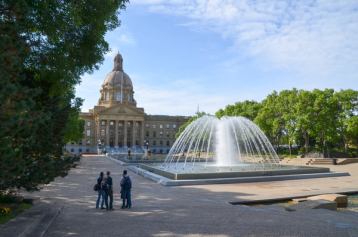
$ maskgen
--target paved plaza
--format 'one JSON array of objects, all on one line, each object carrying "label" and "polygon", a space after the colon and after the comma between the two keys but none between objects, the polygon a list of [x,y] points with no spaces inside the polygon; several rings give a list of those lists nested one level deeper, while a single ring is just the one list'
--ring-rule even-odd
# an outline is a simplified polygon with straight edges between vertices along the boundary
[{"label": "paved plaza", "polygon": [[[223,237],[236,236],[336,236],[358,236],[358,213],[343,211],[338,212],[320,209],[305,209],[294,211],[287,211],[280,205],[259,206],[232,205],[228,203],[243,200],[253,200],[336,192],[358,191],[358,163],[344,166],[331,166],[334,170],[351,172],[351,176],[343,177],[252,183],[166,187],[129,172],[133,182],[133,208],[122,210],[119,194],[119,181],[124,167],[113,161],[102,156],[84,156],[79,165],[75,168],[65,178],[58,178],[39,192],[26,194],[39,199],[35,206],[15,220],[0,228],[0,235],[5,233],[9,236],[25,235],[16,225],[27,227],[27,237],[39,232],[41,236],[156,236],[160,237],[169,236],[219,236]],[[108,211],[95,209],[97,193],[92,190],[99,172],[111,170],[114,183],[114,211]],[[26,215],[30,216],[31,210],[34,214],[34,224],[29,227],[20,222],[26,222]],[[36,222],[41,210],[51,213],[47,216],[43,216]],[[35,225],[40,225],[43,229],[39,229]],[[39,209],[36,217],[36,208]]]}]

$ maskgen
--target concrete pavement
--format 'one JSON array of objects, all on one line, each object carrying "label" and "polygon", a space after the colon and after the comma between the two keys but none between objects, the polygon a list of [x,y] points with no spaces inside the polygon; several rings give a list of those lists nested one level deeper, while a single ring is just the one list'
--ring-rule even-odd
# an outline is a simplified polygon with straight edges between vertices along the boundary
[{"label": "concrete pavement", "polygon": [[[352,170],[353,175],[349,177],[330,178],[254,183],[165,187],[130,172],[133,183],[133,208],[129,210],[120,210],[119,182],[123,167],[116,163],[104,157],[94,156],[84,156],[81,160],[80,165],[71,171],[69,175],[63,178],[58,178],[39,192],[29,194],[37,198],[55,208],[62,207],[61,211],[43,234],[43,236],[154,236],[162,237],[167,236],[223,236],[325,236],[358,236],[358,213],[348,212],[337,212],[319,209],[290,212],[278,205],[264,206],[258,206],[230,205],[230,201],[265,198],[279,197],[290,194],[302,194],[319,193],[358,188],[358,164],[353,164],[336,168]],[[98,194],[92,190],[100,171],[112,171],[114,183],[115,211],[95,210],[95,202]]]}]

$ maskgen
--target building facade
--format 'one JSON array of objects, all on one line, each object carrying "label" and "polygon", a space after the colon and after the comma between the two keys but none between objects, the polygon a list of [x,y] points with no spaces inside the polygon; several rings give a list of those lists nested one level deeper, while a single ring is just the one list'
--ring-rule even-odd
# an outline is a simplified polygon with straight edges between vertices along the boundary
[{"label": "building facade", "polygon": [[182,116],[152,115],[145,114],[144,109],[138,107],[134,97],[134,91],[132,82],[130,78],[123,70],[123,58],[119,53],[115,56],[113,70],[107,74],[100,90],[100,98],[97,105],[92,109],[87,112],[81,113],[80,116],[85,122],[84,126],[84,135],[82,140],[75,143],[66,144],[66,150],[72,153],[96,153],[100,149],[112,150],[122,152],[126,152],[129,148],[133,151],[142,152],[147,149],[154,153],[168,153],[175,140],[175,136],[180,126],[188,120],[188,117]]}]

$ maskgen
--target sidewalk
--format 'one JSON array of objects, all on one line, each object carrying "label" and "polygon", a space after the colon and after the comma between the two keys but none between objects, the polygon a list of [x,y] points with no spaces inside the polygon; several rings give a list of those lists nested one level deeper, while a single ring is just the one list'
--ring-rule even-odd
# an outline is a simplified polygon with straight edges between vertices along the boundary
[{"label": "sidewalk", "polygon": [[[230,201],[285,195],[289,192],[296,193],[331,190],[338,188],[354,188],[358,182],[357,176],[322,179],[237,184],[172,187],[165,187],[130,172],[133,184],[133,209],[120,210],[119,182],[123,169],[119,164],[104,157],[94,156],[83,156],[79,166],[71,171],[69,175],[64,178],[59,178],[39,192],[31,193],[32,197],[38,198],[52,207],[61,208],[59,213],[45,231],[43,236],[156,236],[160,237],[169,236],[219,236],[223,237],[232,236],[358,236],[358,214],[349,212],[337,212],[319,209],[289,212],[276,205],[252,207],[228,204]],[[92,190],[99,172],[111,170],[114,184],[114,211],[97,210],[94,205],[98,194]],[[0,227],[0,237],[4,233]],[[354,169],[358,167],[352,166],[348,169]],[[19,236],[15,234],[5,236]]]}]

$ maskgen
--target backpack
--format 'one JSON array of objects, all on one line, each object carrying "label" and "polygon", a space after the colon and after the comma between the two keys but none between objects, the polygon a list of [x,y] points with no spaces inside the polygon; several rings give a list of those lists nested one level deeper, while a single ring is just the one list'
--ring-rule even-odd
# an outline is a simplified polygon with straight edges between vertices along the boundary
[{"label": "backpack", "polygon": [[99,187],[98,183],[96,183],[93,188],[94,191],[99,191]]}]

